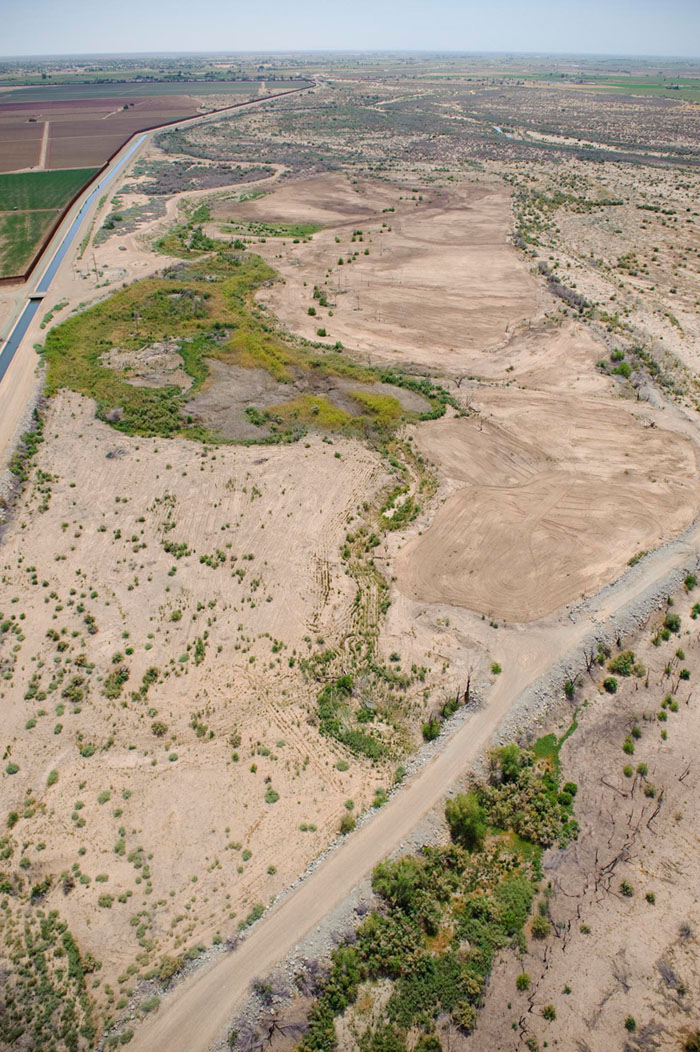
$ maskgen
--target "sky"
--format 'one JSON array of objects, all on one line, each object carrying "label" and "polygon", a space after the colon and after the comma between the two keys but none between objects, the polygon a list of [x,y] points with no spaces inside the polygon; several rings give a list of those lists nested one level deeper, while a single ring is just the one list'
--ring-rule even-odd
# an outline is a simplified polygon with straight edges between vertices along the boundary
[{"label": "sky", "polygon": [[303,0],[139,0],[120,0],[110,5],[89,0],[0,0],[0,55],[19,55],[194,51],[404,50],[493,51],[700,57],[700,0],[477,0]]}]

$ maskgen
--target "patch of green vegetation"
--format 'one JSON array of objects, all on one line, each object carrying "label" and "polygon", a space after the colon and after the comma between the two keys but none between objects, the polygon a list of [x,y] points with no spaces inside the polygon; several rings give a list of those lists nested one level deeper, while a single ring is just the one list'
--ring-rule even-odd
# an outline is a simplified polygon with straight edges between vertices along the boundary
[{"label": "patch of green vegetation", "polygon": [[179,338],[184,368],[192,378],[195,390],[207,376],[206,357],[237,360],[239,349],[220,340],[230,326],[242,340],[241,327],[247,327],[256,346],[263,348],[280,342],[249,317],[246,301],[260,282],[274,273],[260,259],[252,258],[242,266],[237,258],[221,254],[214,260],[167,270],[162,277],[152,278],[125,288],[105,301],[52,329],[46,340],[47,388],[49,395],[64,387],[96,399],[98,415],[126,433],[167,436],[181,433],[200,438],[208,437],[201,428],[194,427],[182,416],[186,396],[177,387],[139,388],[99,362],[102,354],[114,346],[135,351],[154,341]]},{"label": "patch of green vegetation", "polygon": [[334,739],[346,746],[352,752],[366,756],[371,759],[380,759],[386,752],[386,746],[374,735],[356,726],[357,720],[353,715],[349,702],[355,685],[351,676],[345,675],[332,682],[328,682],[320,692],[317,701],[320,733]]},{"label": "patch of green vegetation", "polygon": [[[157,250],[164,254],[185,259],[192,259],[225,247],[223,242],[211,238],[203,232],[203,224],[211,219],[211,214],[207,205],[200,205],[192,213],[187,222],[176,226],[156,242],[155,246]],[[108,217],[105,227],[111,218],[113,228],[115,224],[115,217]]]},{"label": "patch of green vegetation", "polygon": [[547,763],[558,778],[561,770],[560,759],[560,751],[565,742],[578,727],[577,710],[575,710],[569,727],[560,739],[554,733],[542,737],[535,742],[532,748],[532,752],[536,760],[543,760]]},{"label": "patch of green vegetation", "polygon": [[[489,783],[448,802],[446,813],[454,842],[445,847],[426,846],[417,854],[381,863],[373,872],[372,886],[383,902],[333,954],[331,968],[312,1007],[308,1029],[299,1046],[300,1052],[329,1052],[338,1047],[334,1019],[355,1003],[361,983],[388,981],[392,989],[385,1007],[362,1038],[361,1049],[406,1052],[409,1035],[412,1047],[438,1049],[442,1046],[434,1036],[435,1018],[448,1012],[455,1026],[465,1034],[474,1029],[495,954],[508,947],[524,948],[525,928],[541,878],[541,846],[565,839],[565,826],[570,823],[570,804],[552,803],[551,824],[542,820],[543,800],[555,802],[559,789],[558,778],[546,763],[512,745],[494,752]],[[529,789],[521,794],[517,808],[510,813],[503,803],[512,800],[513,787],[524,786],[524,777]],[[533,925],[533,936],[545,938],[551,927],[543,915]],[[521,975],[518,989],[528,989],[529,977]],[[551,758],[553,746],[548,742],[540,751]],[[515,833],[511,818],[526,832]],[[230,1047],[238,1048],[235,1034]]]}]

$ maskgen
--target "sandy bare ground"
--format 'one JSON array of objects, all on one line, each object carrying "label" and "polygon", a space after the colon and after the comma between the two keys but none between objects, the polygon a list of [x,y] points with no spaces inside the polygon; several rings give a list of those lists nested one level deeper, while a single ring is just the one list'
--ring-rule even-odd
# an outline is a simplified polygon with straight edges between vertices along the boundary
[{"label": "sandy bare ground", "polygon": [[[513,326],[537,312],[538,288],[527,268],[506,241],[511,225],[510,197],[497,183],[465,183],[455,188],[424,188],[418,196],[409,187],[335,173],[281,183],[271,195],[234,207],[219,208],[221,218],[275,222],[313,222],[325,226],[307,243],[280,245],[278,238],[252,245],[277,268],[284,280],[258,295],[289,329],[314,339],[318,327],[326,327],[328,338],[380,358],[407,361],[447,371],[464,369],[470,358],[504,342]],[[317,317],[307,315],[314,284],[328,293],[328,310],[316,305]]]},{"label": "sandy bare ground", "polygon": [[695,450],[689,440],[656,428],[653,410],[642,414],[634,403],[532,391],[489,388],[474,393],[474,403],[485,417],[445,419],[429,423],[416,434],[419,447],[455,485],[424,534],[414,538],[404,547],[395,563],[399,589],[415,600],[453,604],[508,621],[532,621],[593,592],[620,573],[630,558],[676,535],[696,517],[700,495]]},{"label": "sandy bare ground", "polygon": [[[103,960],[107,981],[113,981],[139,951],[129,919],[138,904],[150,917],[154,960],[196,940],[230,935],[256,902],[264,905],[297,877],[334,834],[349,798],[360,811],[391,773],[354,757],[342,772],[335,765],[347,753],[310,726],[318,687],[305,681],[299,664],[322,637],[332,647],[348,633],[356,586],[341,567],[340,550],[349,518],[387,482],[379,457],[352,441],[257,448],[221,448],[207,454],[195,443],[132,439],[95,420],[91,404],[62,394],[50,405],[39,469],[2,541],[2,617],[21,616],[22,640],[16,653],[4,635],[2,649],[3,746],[20,771],[3,782],[3,806],[18,810],[31,786],[46,807],[16,830],[29,842],[32,881],[68,870],[75,861],[92,880],[65,896],[57,884],[47,898],[67,918],[81,945]],[[105,678],[117,667],[128,668],[128,681],[118,697],[105,697]],[[151,876],[143,882],[129,855],[142,848]],[[138,690],[148,669],[159,669],[158,677],[141,699]],[[98,907],[100,891],[116,896],[111,910]],[[57,787],[45,787],[51,770],[58,771]],[[65,692],[78,676],[80,697]],[[113,852],[122,836],[126,853]],[[265,801],[270,787],[279,799]]]}]

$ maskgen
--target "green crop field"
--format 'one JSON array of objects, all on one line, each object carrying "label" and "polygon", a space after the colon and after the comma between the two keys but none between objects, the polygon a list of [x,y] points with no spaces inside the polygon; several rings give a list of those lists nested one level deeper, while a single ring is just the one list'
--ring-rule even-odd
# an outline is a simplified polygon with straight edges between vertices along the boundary
[{"label": "green crop field", "polygon": [[57,215],[53,209],[45,211],[17,212],[0,214],[0,276],[11,275],[22,273],[29,261],[37,245]]},{"label": "green crop field", "polygon": [[23,211],[39,209],[59,209],[81,188],[98,169],[94,168],[84,168],[52,171],[0,174],[0,213],[15,210]]}]

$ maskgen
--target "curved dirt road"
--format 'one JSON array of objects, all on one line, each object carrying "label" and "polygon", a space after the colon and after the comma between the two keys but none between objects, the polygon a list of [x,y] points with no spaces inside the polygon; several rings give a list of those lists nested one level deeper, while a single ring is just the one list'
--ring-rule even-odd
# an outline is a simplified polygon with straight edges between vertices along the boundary
[{"label": "curved dirt road", "polygon": [[443,748],[365,825],[347,838],[296,890],[279,901],[232,953],[220,957],[193,973],[164,998],[158,1014],[137,1028],[130,1052],[205,1052],[226,1038],[227,1027],[248,992],[252,979],[262,976],[287,955],[319,923],[338,906],[381,859],[392,853],[475,761],[524,690],[569,655],[573,657],[591,631],[591,625],[605,622],[658,586],[674,571],[694,567],[700,554],[700,527],[694,526],[682,539],[655,553],[630,574],[586,604],[586,611],[576,623],[564,618],[544,625],[512,627],[504,654],[503,673],[497,680],[485,707],[475,712],[446,742]]}]

